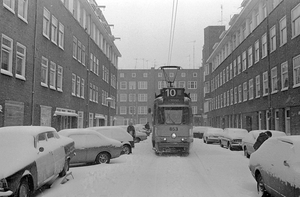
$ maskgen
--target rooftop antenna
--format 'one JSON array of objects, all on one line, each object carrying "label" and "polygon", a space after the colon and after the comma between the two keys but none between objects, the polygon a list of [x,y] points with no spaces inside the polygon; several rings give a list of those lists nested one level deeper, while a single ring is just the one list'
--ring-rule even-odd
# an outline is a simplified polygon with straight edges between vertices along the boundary
[{"label": "rooftop antenna", "polygon": [[218,22],[222,23],[220,24],[223,25],[223,5],[221,3],[221,20]]}]

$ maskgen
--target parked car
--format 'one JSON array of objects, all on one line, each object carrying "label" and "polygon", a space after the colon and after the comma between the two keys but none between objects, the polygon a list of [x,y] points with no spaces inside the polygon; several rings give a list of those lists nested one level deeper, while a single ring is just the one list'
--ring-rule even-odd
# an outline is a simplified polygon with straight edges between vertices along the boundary
[{"label": "parked car", "polygon": [[220,146],[223,147],[229,148],[230,150],[237,149],[242,149],[242,139],[246,136],[248,132],[246,129],[234,128],[225,128],[223,133],[221,134],[219,138],[220,140]]},{"label": "parked car", "polygon": [[148,129],[146,129],[144,124],[136,124],[134,125],[136,132],[137,130],[143,133],[146,133],[148,137],[151,133],[151,128],[147,130]]},{"label": "parked car", "polygon": [[213,128],[209,126],[194,126],[193,129],[193,137],[196,138],[202,139],[204,132],[207,131],[208,128]]},{"label": "parked car", "polygon": [[208,144],[209,143],[219,143],[219,138],[222,133],[223,133],[223,129],[219,128],[209,128],[204,132],[203,137],[203,142]]},{"label": "parked car", "polygon": [[133,137],[122,128],[117,126],[100,126],[98,127],[89,127],[89,128],[101,133],[103,135],[110,138],[117,140],[121,142],[123,146],[123,150],[124,154],[128,154],[132,153],[132,149],[134,146],[134,141]]},{"label": "parked car", "polygon": [[[135,143],[139,143],[139,142],[147,139],[147,135],[146,132],[141,132],[142,129],[140,127],[136,127],[136,125],[134,125],[135,129],[135,137],[134,141]],[[118,126],[111,126],[114,127],[119,127],[123,128],[127,133],[127,127],[129,126],[125,125],[120,125]]]},{"label": "parked car", "polygon": [[109,138],[94,130],[90,129],[85,129],[80,128],[76,129],[66,129],[59,131],[59,134],[73,139],[75,143],[75,151],[76,155],[70,160],[70,164],[79,163],[94,163],[98,164],[105,163],[110,163],[110,160],[118,157],[123,154],[122,143],[116,140]]},{"label": "parked car", "polygon": [[[267,131],[267,130],[251,130],[242,140],[242,146],[244,153],[244,154],[248,159],[250,156],[255,150],[253,147],[253,146],[256,141],[256,140],[260,133]],[[273,130],[269,130],[272,134],[272,137],[282,136],[286,136],[285,132]]]},{"label": "parked car", "polygon": [[74,154],[74,141],[70,138],[60,136],[54,128],[41,126],[12,126],[10,127],[4,127],[0,128],[0,142],[1,146],[0,151],[0,196],[28,196],[36,190],[46,184],[52,183],[58,176],[64,177],[69,169],[69,162]]},{"label": "parked car", "polygon": [[272,137],[267,140],[263,143],[259,149],[253,152],[249,160],[249,168],[251,172],[257,183],[257,190],[260,196],[269,196],[269,194],[274,197],[280,197],[285,196],[289,197],[296,196],[300,196],[300,170],[300,136],[283,136],[279,137]]}]

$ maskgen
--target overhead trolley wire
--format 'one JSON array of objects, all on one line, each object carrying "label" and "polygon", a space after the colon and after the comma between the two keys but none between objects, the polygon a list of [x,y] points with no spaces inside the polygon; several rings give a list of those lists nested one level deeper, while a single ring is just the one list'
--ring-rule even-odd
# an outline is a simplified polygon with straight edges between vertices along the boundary
[{"label": "overhead trolley wire", "polygon": [[172,52],[174,40],[175,28],[177,12],[178,2],[178,0],[173,0],[172,16],[171,21],[171,27],[170,32],[169,45],[168,58],[167,65],[170,65],[171,63],[172,56]]}]

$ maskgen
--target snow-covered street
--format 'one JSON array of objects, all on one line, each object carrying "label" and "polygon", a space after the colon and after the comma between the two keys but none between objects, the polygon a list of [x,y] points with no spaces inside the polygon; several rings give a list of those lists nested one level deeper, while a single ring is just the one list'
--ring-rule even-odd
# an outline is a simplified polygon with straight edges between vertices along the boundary
[{"label": "snow-covered street", "polygon": [[189,156],[157,156],[151,148],[151,135],[148,139],[137,144],[131,155],[123,155],[116,159],[111,160],[111,164],[90,165],[71,168],[74,179],[71,176],[69,181],[64,184],[60,184],[61,179],[56,180],[52,187],[37,194],[37,197],[126,197],[197,197],[201,196],[206,197],[257,197],[256,190],[256,184],[248,168],[248,159],[244,157],[242,151],[232,151],[222,148],[218,145],[214,144],[204,144],[202,140],[198,139],[194,139],[193,147]]}]

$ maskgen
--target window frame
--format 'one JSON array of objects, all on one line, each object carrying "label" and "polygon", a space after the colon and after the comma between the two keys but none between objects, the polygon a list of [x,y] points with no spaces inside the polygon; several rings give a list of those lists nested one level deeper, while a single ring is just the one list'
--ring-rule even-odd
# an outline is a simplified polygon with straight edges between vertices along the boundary
[{"label": "window frame", "polygon": [[[26,80],[25,74],[26,68],[26,47],[23,45],[17,42],[16,51],[16,62],[15,66],[16,72],[16,78],[23,80]],[[18,62],[18,58],[22,59],[22,62],[20,66],[21,66],[21,72],[19,75],[18,70],[18,66],[19,68]],[[23,49],[23,53],[22,54],[19,50],[18,52],[18,47],[22,48]]]}]

